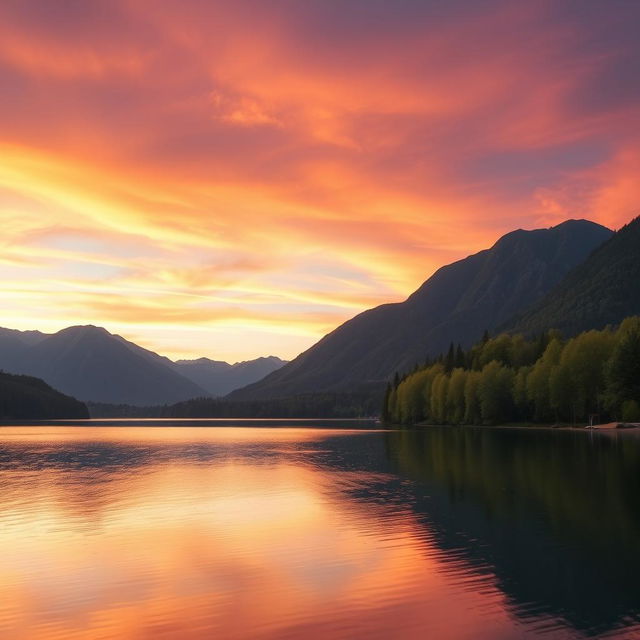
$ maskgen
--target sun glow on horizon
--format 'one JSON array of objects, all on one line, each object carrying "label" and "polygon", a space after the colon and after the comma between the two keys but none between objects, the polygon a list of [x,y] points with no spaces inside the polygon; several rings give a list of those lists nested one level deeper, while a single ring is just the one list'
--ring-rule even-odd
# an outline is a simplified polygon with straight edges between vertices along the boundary
[{"label": "sun glow on horizon", "polygon": [[640,92],[631,63],[640,54],[635,28],[640,12],[636,5],[586,2],[579,13],[548,3],[420,3],[258,2],[216,3],[111,0],[64,4],[9,0],[0,6],[0,221],[4,327],[51,332],[74,324],[96,324],[172,358],[205,356],[235,361],[271,354],[290,359],[356,313],[375,305],[404,299],[441,265],[488,247],[512,228],[549,226],[574,216],[618,227],[630,219],[640,204]]}]

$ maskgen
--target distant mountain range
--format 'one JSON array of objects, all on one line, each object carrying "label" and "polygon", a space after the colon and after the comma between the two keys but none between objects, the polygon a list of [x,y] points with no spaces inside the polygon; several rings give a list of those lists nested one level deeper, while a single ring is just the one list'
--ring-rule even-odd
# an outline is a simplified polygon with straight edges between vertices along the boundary
[{"label": "distant mountain range", "polygon": [[545,296],[575,267],[581,263],[598,247],[612,236],[612,230],[585,220],[570,220],[552,228],[529,231],[518,230],[501,237],[493,247],[441,268],[404,302],[384,305],[364,312],[343,324],[289,363],[258,382],[233,392],[227,397],[231,400],[251,400],[281,398],[306,393],[367,388],[378,389],[396,372],[405,372],[428,357],[440,354],[453,342],[468,347],[481,338],[485,330],[491,331]]},{"label": "distant mountain range", "polygon": [[275,356],[269,356],[232,364],[222,361],[217,361],[206,358],[201,358],[193,360],[179,360],[173,363],[173,369],[193,382],[206,391],[206,395],[217,396],[225,395],[234,390],[261,379],[267,375],[283,366],[286,362]]},{"label": "distant mountain range", "polygon": [[26,374],[40,378],[56,389],[83,401],[144,406],[170,404],[197,397],[222,395],[237,387],[254,382],[285,363],[277,358],[269,357],[232,365],[208,360],[182,361],[175,363],[169,359],[139,346],[102,328],[89,325],[69,327],[54,334],[46,334],[36,331],[19,331],[0,328],[0,369],[13,373]]},{"label": "distant mountain range", "polygon": [[[568,335],[622,321],[627,316],[640,314],[640,218],[617,232],[584,220],[571,220],[552,228],[508,233],[489,248],[438,270],[404,302],[379,306],[350,319],[288,364],[272,356],[234,364],[204,358],[174,362],[96,326],[74,326],[50,335],[35,331],[0,330],[0,370],[37,376],[62,392],[87,402],[140,407],[181,403],[178,415],[202,415],[211,406],[222,416],[249,400],[257,415],[284,408],[295,416],[301,406],[313,408],[346,393],[343,404],[356,416],[360,406],[370,410],[371,403],[395,372],[404,373],[426,359],[444,353],[451,342],[467,348],[479,340],[485,330],[519,332],[531,335],[556,327]],[[190,399],[223,396],[223,400],[190,403]],[[290,398],[290,405],[264,405]]]},{"label": "distant mountain range", "polygon": [[61,419],[85,419],[89,417],[88,409],[84,404],[53,389],[43,381],[37,378],[0,372],[0,420]]},{"label": "distant mountain range", "polygon": [[621,229],[589,256],[587,260],[577,266],[549,293],[523,313],[519,314],[501,328],[510,332],[531,335],[552,328],[559,329],[567,337],[590,329],[601,329],[608,325],[616,325],[624,318],[640,314],[640,216]]}]

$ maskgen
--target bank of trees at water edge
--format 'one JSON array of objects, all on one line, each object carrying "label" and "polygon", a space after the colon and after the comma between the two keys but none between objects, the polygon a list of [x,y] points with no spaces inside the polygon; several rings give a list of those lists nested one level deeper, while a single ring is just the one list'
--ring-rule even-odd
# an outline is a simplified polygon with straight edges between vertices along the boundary
[{"label": "bank of trees at water edge", "polygon": [[640,421],[640,316],[625,319],[619,328],[585,332],[565,341],[557,331],[550,331],[535,339],[505,334],[492,338],[486,337],[468,351],[450,348],[448,354],[400,379],[396,377],[387,389],[382,413],[384,422],[403,424],[429,423],[438,424],[494,424],[518,422],[555,423],[586,423],[592,415],[599,421],[620,420],[633,422]]}]

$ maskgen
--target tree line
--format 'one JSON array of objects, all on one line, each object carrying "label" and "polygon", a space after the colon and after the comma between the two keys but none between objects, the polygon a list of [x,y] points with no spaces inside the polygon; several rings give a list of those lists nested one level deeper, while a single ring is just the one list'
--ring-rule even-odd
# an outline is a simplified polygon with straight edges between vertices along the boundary
[{"label": "tree line", "polygon": [[380,405],[380,394],[364,392],[332,392],[312,394],[305,394],[284,398],[264,400],[227,400],[223,398],[198,398],[171,405],[144,407],[98,403],[87,403],[91,414],[94,418],[125,417],[137,418],[146,417],[177,418],[356,418],[372,416],[378,413]]},{"label": "tree line", "polygon": [[549,331],[532,340],[519,335],[502,334],[491,339],[486,333],[481,342],[468,350],[451,345],[447,354],[427,363],[401,378],[397,375],[387,388],[382,413],[384,422],[403,424],[429,423],[438,424],[495,424],[521,422],[548,423],[586,423],[590,418],[602,422],[610,420],[640,421],[640,317],[627,318],[617,329],[591,330],[565,341],[558,331]]},{"label": "tree line", "polygon": [[89,417],[87,407],[82,402],[56,391],[42,380],[31,376],[12,374],[0,370],[0,420],[57,419],[85,419]]}]

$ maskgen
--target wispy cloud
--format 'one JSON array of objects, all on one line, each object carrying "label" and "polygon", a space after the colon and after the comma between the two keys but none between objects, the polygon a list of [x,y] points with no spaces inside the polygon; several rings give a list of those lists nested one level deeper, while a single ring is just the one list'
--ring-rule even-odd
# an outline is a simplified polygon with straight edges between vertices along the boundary
[{"label": "wispy cloud", "polygon": [[[440,265],[481,249],[512,228],[552,224],[568,216],[585,217],[618,227],[638,210],[640,199],[638,144],[640,89],[636,79],[640,54],[635,28],[640,12],[635,2],[610,5],[587,0],[577,8],[557,3],[470,2],[250,2],[218,3],[118,0],[63,4],[8,0],[0,5],[0,212],[3,286],[7,291],[5,321],[24,328],[56,328],[73,321],[102,324],[178,355],[231,353],[236,360],[261,354],[261,341],[288,358],[354,313],[379,302],[403,299]],[[217,341],[193,340],[194,331],[208,331]],[[165,344],[156,328],[161,324],[168,337]]]}]

